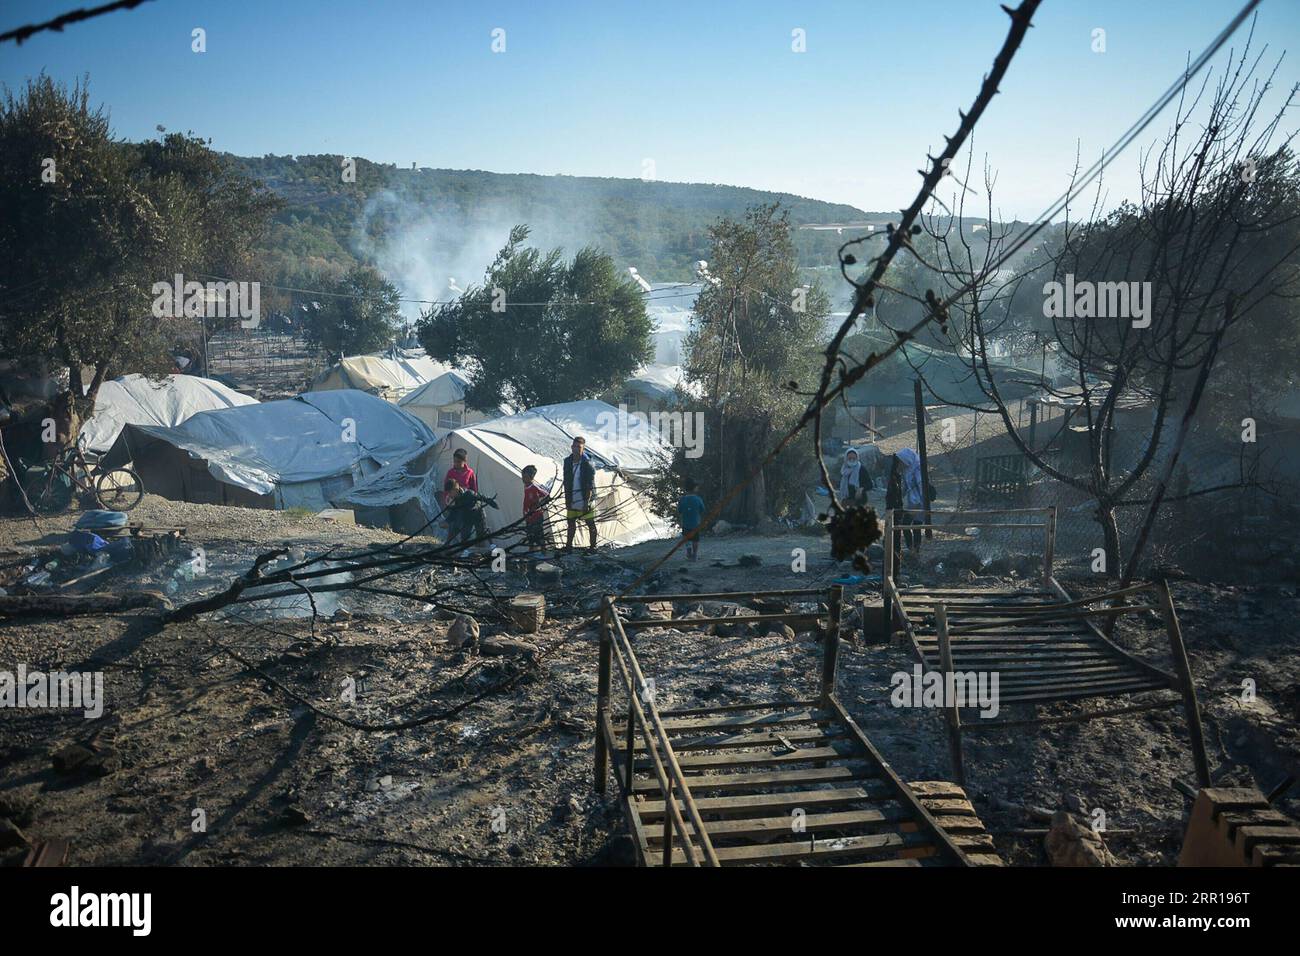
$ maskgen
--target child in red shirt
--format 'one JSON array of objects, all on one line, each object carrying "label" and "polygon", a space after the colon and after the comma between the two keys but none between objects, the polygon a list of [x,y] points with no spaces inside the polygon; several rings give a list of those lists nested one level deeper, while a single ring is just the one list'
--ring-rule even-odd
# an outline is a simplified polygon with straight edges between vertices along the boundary
[{"label": "child in red shirt", "polygon": [[535,466],[529,465],[522,470],[522,478],[524,486],[523,508],[525,521],[525,540],[531,551],[544,552],[545,542],[544,503],[549,500],[549,494],[535,482],[537,470]]},{"label": "child in red shirt", "polygon": [[[476,473],[467,465],[467,451],[463,448],[457,448],[453,454],[454,463],[444,477],[443,485],[449,479],[454,479],[461,488],[477,493],[478,487]],[[449,503],[444,495],[444,505]]]}]

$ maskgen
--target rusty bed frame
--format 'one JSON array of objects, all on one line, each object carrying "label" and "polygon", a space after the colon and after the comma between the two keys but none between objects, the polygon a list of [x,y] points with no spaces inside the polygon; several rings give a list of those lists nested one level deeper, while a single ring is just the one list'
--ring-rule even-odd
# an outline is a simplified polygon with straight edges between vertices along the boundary
[{"label": "rusty bed frame", "polygon": [[[599,655],[594,789],[603,794],[611,770],[620,788],[620,800],[642,865],[713,866],[747,864],[833,863],[865,866],[970,865],[999,863],[991,841],[960,788],[948,783],[908,784],[901,780],[848,713],[835,692],[843,603],[843,587],[727,594],[608,596],[603,603]],[[809,699],[731,704],[660,712],[628,636],[629,629],[705,626],[712,623],[789,624],[797,630],[819,629],[824,640],[819,692]],[[719,618],[621,620],[620,605],[683,601],[771,601],[827,602],[826,612],[760,613]],[[626,696],[626,724],[616,729],[611,710],[614,685]]]},{"label": "rusty bed frame", "polygon": [[[930,511],[895,509],[886,512],[882,582],[885,627],[894,635],[897,622],[925,671],[942,673],[945,685],[958,674],[998,673],[1000,704],[1041,704],[1167,691],[1177,696],[1112,709],[1020,720],[981,719],[963,723],[959,702],[951,697],[943,703],[956,782],[964,783],[962,734],[1121,715],[1184,704],[1193,762],[1200,787],[1211,785],[1199,707],[1175,608],[1166,582],[1140,584],[1075,600],[1053,576],[1056,524],[1056,507],[1043,508],[972,511]],[[1043,571],[1036,588],[908,588],[898,581],[896,550],[901,529],[962,534],[967,527],[1041,529],[1044,536]],[[1163,618],[1176,673],[1168,673],[1118,647],[1097,624],[1098,620],[1155,611]],[[895,521],[898,514],[921,517],[903,523]]]}]

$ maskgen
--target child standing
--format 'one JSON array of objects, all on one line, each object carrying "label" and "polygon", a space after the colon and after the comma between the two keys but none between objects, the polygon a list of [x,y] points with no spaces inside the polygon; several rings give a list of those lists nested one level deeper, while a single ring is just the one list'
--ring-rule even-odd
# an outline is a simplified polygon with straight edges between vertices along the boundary
[{"label": "child standing", "polygon": [[687,543],[687,555],[689,560],[697,561],[699,541],[698,533],[705,507],[704,501],[695,493],[696,483],[691,478],[682,481],[683,492],[678,501],[678,515],[683,534],[683,538]]},{"label": "child standing", "polygon": [[536,466],[528,465],[521,471],[524,488],[523,499],[523,508],[525,523],[525,541],[530,551],[545,552],[545,540],[544,505],[549,499],[548,493],[534,482],[537,472]]},{"label": "child standing", "polygon": [[484,505],[497,508],[496,500],[486,498],[473,491],[462,488],[454,478],[448,478],[444,486],[444,496],[446,503],[443,513],[446,518],[448,527],[447,546],[459,541],[467,545],[471,543],[482,543],[488,538],[485,517],[482,509]]},{"label": "child standing", "polygon": [[[444,478],[444,487],[447,480],[455,480],[460,488],[475,493],[479,491],[477,477],[473,469],[467,464],[468,452],[463,448],[456,448],[453,454],[453,465],[448,470]],[[444,504],[449,503],[444,496]]]}]

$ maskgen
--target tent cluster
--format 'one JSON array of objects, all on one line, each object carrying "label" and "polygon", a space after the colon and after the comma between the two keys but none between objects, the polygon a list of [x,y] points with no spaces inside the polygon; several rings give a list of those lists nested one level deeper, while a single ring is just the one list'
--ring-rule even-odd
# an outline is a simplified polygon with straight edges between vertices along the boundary
[{"label": "tent cluster", "polygon": [[439,515],[441,486],[457,448],[466,450],[468,465],[476,472],[480,494],[497,499],[498,509],[485,509],[486,528],[493,533],[520,520],[523,514],[521,471],[530,464],[537,468],[536,482],[562,503],[562,461],[570,454],[573,437],[584,436],[596,473],[596,508],[599,539],[627,545],[670,533],[666,525],[652,513],[643,493],[643,482],[670,452],[656,432],[619,429],[617,409],[601,401],[581,401],[545,406],[447,431],[425,455],[388,466],[339,496],[335,503],[355,510],[359,521],[390,524],[399,531],[415,532]]},{"label": "tent cluster", "polygon": [[100,390],[95,415],[83,428],[89,450],[100,453],[107,467],[131,462],[148,492],[175,500],[267,508],[353,508],[359,521],[411,532],[428,529],[441,513],[441,487],[456,448],[465,448],[483,494],[497,497],[500,509],[487,511],[489,531],[497,531],[522,517],[522,467],[536,465],[538,482],[562,500],[561,466],[575,436],[584,436],[596,471],[598,527],[601,540],[628,544],[666,531],[646,505],[639,486],[669,450],[649,428],[626,428],[626,418],[604,402],[572,402],[489,419],[483,414],[454,428],[438,427],[438,408],[463,403],[466,380],[456,372],[442,372],[407,393],[400,405],[356,388],[313,390],[293,399],[260,403],[211,380],[175,375],[158,384],[136,374],[106,383]]}]

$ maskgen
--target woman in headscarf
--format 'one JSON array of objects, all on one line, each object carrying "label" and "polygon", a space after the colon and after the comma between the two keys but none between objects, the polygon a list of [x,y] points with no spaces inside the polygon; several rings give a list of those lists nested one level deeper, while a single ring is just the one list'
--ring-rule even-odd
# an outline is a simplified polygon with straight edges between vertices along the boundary
[{"label": "woman in headscarf", "polygon": [[847,504],[855,502],[861,492],[865,497],[865,493],[871,486],[871,479],[859,459],[857,451],[849,450],[841,467],[839,485],[837,490],[840,498]]},{"label": "woman in headscarf", "polygon": [[[892,457],[886,493],[886,510],[900,509],[919,510],[926,504],[919,457],[915,451],[909,448],[903,448]],[[901,545],[905,538],[909,553],[915,553],[920,546],[921,532],[904,527],[896,533],[894,545],[896,560],[901,564]],[[904,512],[896,515],[896,527],[922,523],[922,516]]]}]

